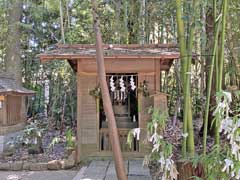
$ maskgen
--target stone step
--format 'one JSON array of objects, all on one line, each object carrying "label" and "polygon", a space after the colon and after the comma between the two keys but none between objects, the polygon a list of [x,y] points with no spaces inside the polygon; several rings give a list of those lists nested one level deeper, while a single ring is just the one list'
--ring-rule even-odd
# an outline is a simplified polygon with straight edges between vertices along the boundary
[{"label": "stone step", "polygon": [[117,122],[132,122],[131,118],[123,116],[124,117],[115,117]]}]

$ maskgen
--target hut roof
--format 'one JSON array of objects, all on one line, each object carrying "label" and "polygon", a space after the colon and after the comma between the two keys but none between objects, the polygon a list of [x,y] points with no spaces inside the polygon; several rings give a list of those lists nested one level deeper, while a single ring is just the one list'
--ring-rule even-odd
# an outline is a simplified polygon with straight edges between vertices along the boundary
[{"label": "hut roof", "polygon": [[3,74],[0,73],[0,94],[4,94],[13,93],[24,95],[31,95],[35,94],[35,92],[31,90],[29,90],[21,86],[17,85],[17,84],[15,80],[11,75],[4,73],[5,74],[1,73]]},{"label": "hut roof", "polygon": [[[105,44],[103,45],[104,51],[104,58],[107,59],[119,59],[117,60],[124,59],[159,59],[172,62],[172,60],[180,58],[179,50],[176,44],[157,44],[145,45],[133,44],[127,45]],[[57,44],[55,48],[38,55],[39,58],[43,61],[58,59],[65,59],[70,61],[70,64],[75,70],[76,66],[76,62],[73,60],[81,59],[85,60],[90,59],[94,59],[96,56],[96,46],[88,44],[78,44],[72,45],[64,44]]]}]

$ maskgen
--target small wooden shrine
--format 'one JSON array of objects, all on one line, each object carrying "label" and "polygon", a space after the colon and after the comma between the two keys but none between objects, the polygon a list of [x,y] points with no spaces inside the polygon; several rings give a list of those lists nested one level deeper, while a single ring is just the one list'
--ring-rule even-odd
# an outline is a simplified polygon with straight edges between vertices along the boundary
[{"label": "small wooden shrine", "polygon": [[27,96],[36,94],[35,93],[35,92],[19,86],[11,75],[4,74],[0,74],[0,136],[2,136],[21,130],[24,126],[26,122],[27,117],[26,112],[26,108],[24,104],[22,104],[26,102],[23,99]]},{"label": "small wooden shrine", "polygon": [[[179,59],[180,55],[176,45],[169,44],[147,45],[103,45],[104,50],[105,66],[107,75],[106,78],[108,83],[114,111],[116,119],[122,151],[125,157],[142,157],[147,149],[145,145],[134,141],[131,149],[126,143],[128,132],[133,128],[145,128],[149,119],[147,111],[150,106],[161,109],[163,111],[167,111],[167,95],[160,92],[161,80],[161,71],[168,71],[174,59]],[[42,62],[59,59],[64,60],[68,60],[73,69],[77,72],[77,89],[78,93],[77,108],[77,147],[78,157],[101,156],[111,156],[111,148],[109,140],[109,135],[107,121],[102,105],[101,96],[97,74],[96,55],[95,45],[58,45],[55,49],[39,55]]]}]

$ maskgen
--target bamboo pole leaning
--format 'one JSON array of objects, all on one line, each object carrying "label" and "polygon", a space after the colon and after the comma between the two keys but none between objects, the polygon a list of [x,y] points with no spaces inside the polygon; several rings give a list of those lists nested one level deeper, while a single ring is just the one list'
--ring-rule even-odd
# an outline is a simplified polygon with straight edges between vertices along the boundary
[{"label": "bamboo pole leaning", "polygon": [[97,4],[96,0],[92,0],[92,6],[93,22],[96,38],[96,53],[97,69],[102,95],[104,110],[106,114],[106,116],[108,120],[108,125],[110,141],[112,148],[115,165],[116,172],[118,180],[127,180],[124,164],[122,156],[117,128],[111,101],[107,84],[106,79],[106,75],[104,61],[103,51],[102,40],[100,31],[99,26],[99,18],[97,14]]}]

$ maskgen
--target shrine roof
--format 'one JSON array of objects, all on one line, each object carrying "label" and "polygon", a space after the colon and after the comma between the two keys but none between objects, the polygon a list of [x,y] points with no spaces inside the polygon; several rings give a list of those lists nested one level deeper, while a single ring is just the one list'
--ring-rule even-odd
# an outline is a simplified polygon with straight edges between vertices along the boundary
[{"label": "shrine roof", "polygon": [[4,73],[5,74],[1,73],[0,74],[0,94],[4,94],[13,93],[24,95],[31,95],[35,94],[35,92],[31,90],[30,90],[18,85],[17,84],[15,80],[11,75]]},{"label": "shrine roof", "polygon": [[[179,59],[180,55],[179,50],[177,44],[151,44],[147,45],[131,44],[127,45],[111,44],[103,44],[104,54],[104,59],[114,59],[118,60],[125,59],[159,59],[165,61],[170,61],[165,63],[171,64],[174,59]],[[92,44],[76,44],[72,45],[68,44],[56,44],[52,49],[38,55],[41,61],[55,60],[59,59],[64,60],[68,60],[73,69],[76,70],[76,60],[80,59],[84,60],[91,59],[96,59],[96,46]]]},{"label": "shrine roof", "polygon": [[[171,59],[178,59],[180,55],[178,48],[176,44],[153,44],[147,45],[131,44],[129,45],[105,44],[103,45],[104,53],[104,57],[107,58],[117,58],[115,59],[122,58],[150,58]],[[66,45],[61,44],[57,44],[55,48],[39,55],[39,56],[41,60],[62,59],[66,59],[70,60],[74,59],[95,58],[96,56],[96,49],[95,45],[85,44]]]},{"label": "shrine roof", "polygon": [[[104,51],[104,57],[107,58],[142,58],[149,58],[172,59],[178,59],[180,55],[178,48],[176,44],[162,44],[140,45],[136,44],[126,45],[117,45],[105,44],[103,45]],[[38,56],[41,60],[62,59],[66,59],[71,60],[75,59],[94,58],[96,57],[96,50],[95,45],[83,44],[68,45],[66,44],[58,44],[53,48],[55,49],[50,50],[38,55]]]}]

